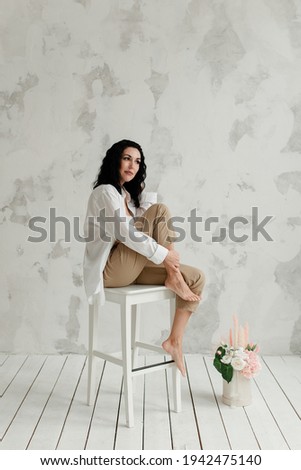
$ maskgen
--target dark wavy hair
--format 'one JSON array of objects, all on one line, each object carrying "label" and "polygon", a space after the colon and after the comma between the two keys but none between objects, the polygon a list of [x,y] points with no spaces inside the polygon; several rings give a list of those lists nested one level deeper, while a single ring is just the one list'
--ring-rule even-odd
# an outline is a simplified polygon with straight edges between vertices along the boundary
[{"label": "dark wavy hair", "polygon": [[141,160],[138,171],[134,178],[130,182],[124,183],[124,188],[129,192],[136,207],[140,207],[139,197],[145,186],[146,170],[145,158],[141,146],[137,143],[130,140],[124,139],[112,145],[107,151],[100,168],[96,179],[93,184],[93,189],[103,184],[110,184],[114,186],[121,195],[120,177],[119,173],[121,157],[124,150],[129,147],[132,147],[136,149],[140,152]]}]

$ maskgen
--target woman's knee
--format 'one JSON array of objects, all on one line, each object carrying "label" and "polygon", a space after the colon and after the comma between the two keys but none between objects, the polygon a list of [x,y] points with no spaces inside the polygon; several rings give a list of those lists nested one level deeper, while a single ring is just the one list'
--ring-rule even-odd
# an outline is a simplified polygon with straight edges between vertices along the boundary
[{"label": "woman's knee", "polygon": [[149,223],[153,223],[157,224],[162,223],[168,224],[168,222],[171,216],[168,208],[165,204],[161,203],[155,203],[145,211],[143,215],[135,218],[135,222],[136,228],[141,229],[143,231],[148,233],[149,229]]},{"label": "woman's knee", "polygon": [[187,273],[182,272],[187,283],[192,290],[196,293],[201,293],[204,287],[206,279],[203,271],[197,268],[188,266],[188,272],[185,272]]},{"label": "woman's knee", "polygon": [[206,279],[205,275],[203,271],[198,269],[197,283],[197,287],[200,288],[201,292],[203,290],[206,280]]},{"label": "woman's knee", "polygon": [[147,209],[147,212],[153,213],[156,216],[163,216],[170,215],[170,213],[169,209],[166,204],[162,203],[155,203]]},{"label": "woman's knee", "polygon": [[169,209],[167,205],[163,203],[155,203],[154,205],[157,207],[159,211],[164,212],[169,212]]}]

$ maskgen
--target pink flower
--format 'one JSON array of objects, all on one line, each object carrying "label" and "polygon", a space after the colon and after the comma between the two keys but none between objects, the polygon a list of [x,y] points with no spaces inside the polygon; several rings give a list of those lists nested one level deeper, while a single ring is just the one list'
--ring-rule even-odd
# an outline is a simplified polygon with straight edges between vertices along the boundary
[{"label": "pink flower", "polygon": [[255,351],[250,351],[246,350],[245,352],[247,356],[245,360],[246,361],[246,365],[242,371],[241,372],[246,378],[250,378],[256,374],[260,369],[261,371],[261,365],[258,357]]}]

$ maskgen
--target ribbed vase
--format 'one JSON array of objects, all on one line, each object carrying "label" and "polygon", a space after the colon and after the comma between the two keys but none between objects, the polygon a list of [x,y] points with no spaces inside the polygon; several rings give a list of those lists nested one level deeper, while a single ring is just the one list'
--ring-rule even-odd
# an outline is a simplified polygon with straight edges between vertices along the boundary
[{"label": "ribbed vase", "polygon": [[223,391],[222,400],[226,405],[240,407],[250,405],[252,401],[251,380],[245,377],[238,371],[234,370],[232,379],[229,384],[227,381],[223,380]]}]

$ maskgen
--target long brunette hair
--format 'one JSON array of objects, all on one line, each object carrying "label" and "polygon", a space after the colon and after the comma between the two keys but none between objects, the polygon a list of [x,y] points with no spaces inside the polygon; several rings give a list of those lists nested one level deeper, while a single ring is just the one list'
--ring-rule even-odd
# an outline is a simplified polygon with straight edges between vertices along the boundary
[{"label": "long brunette hair", "polygon": [[107,151],[100,168],[96,179],[93,184],[93,189],[103,184],[110,184],[114,186],[121,195],[120,177],[119,173],[121,156],[124,150],[129,147],[135,148],[140,152],[141,160],[138,171],[134,178],[129,182],[124,183],[124,187],[130,194],[136,207],[140,207],[139,197],[145,186],[146,170],[145,158],[141,146],[137,143],[130,140],[124,139],[112,145]]}]

